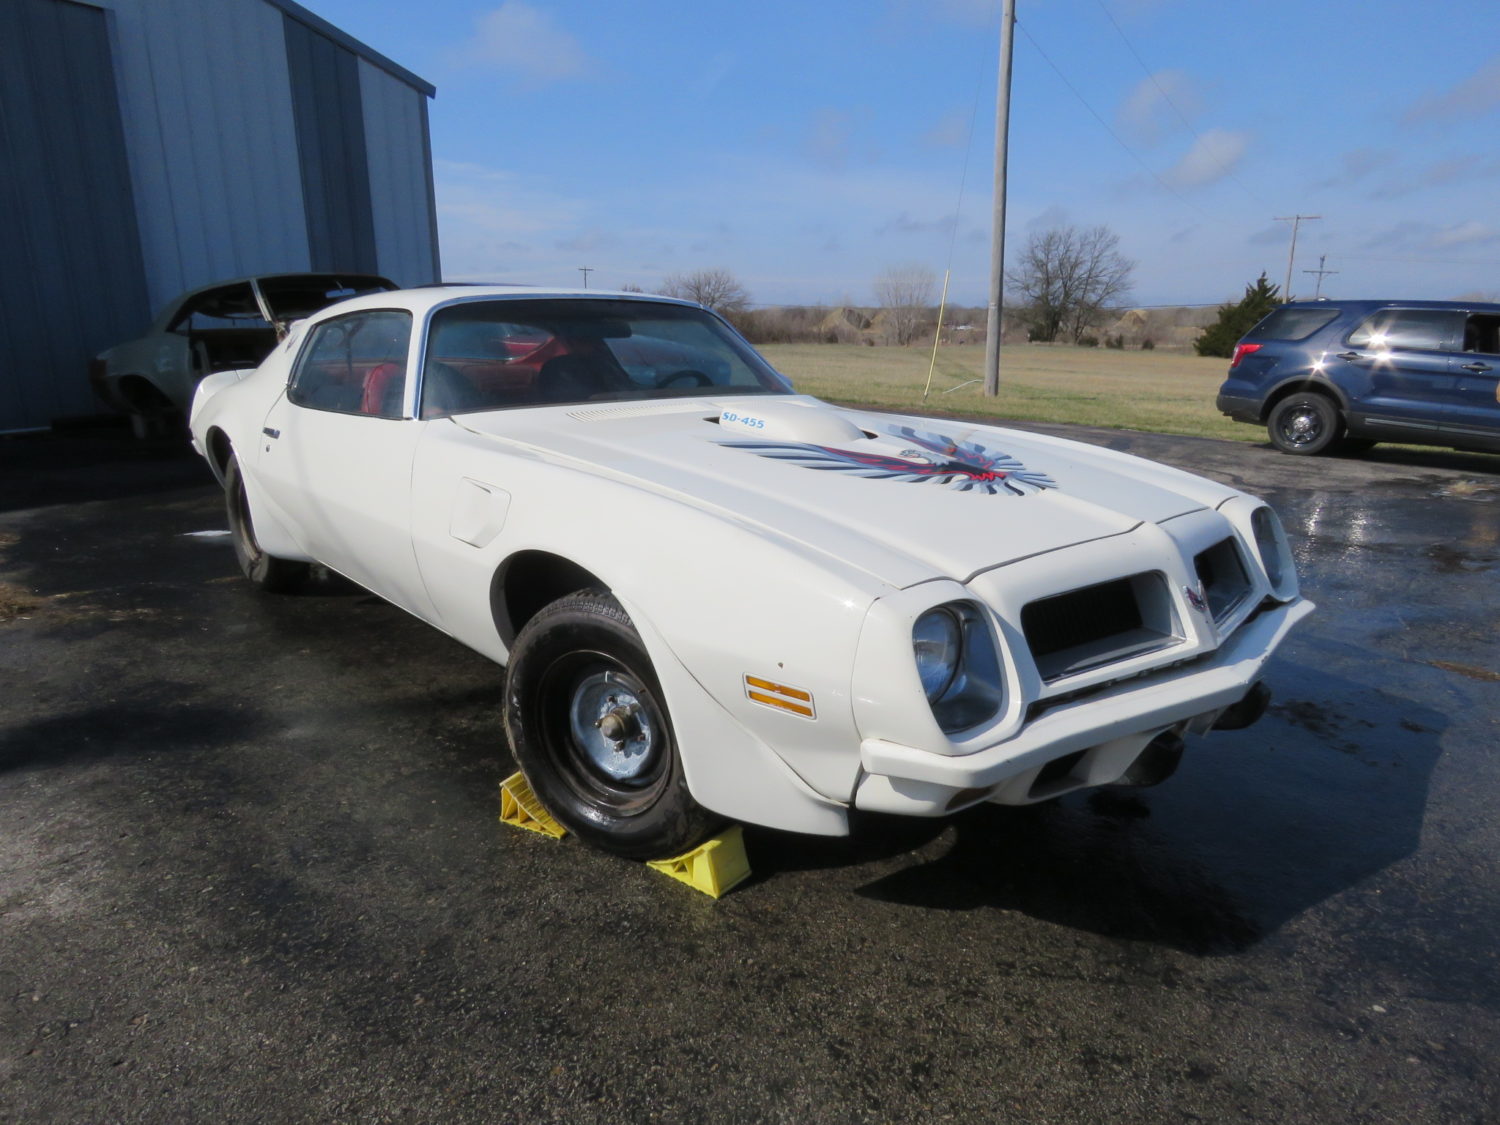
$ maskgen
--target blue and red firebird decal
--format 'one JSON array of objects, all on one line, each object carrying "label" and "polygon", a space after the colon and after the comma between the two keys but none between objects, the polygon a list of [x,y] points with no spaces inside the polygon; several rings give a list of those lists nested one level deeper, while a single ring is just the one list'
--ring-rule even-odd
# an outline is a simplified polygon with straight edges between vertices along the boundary
[{"label": "blue and red firebird decal", "polygon": [[887,431],[915,448],[904,449],[899,456],[810,444],[767,441],[727,441],[720,444],[808,468],[840,472],[868,478],[939,484],[958,491],[974,491],[995,495],[1023,495],[1058,486],[1047,474],[1028,469],[1016,458],[970,441],[956,441],[941,434],[920,432],[907,425]]}]

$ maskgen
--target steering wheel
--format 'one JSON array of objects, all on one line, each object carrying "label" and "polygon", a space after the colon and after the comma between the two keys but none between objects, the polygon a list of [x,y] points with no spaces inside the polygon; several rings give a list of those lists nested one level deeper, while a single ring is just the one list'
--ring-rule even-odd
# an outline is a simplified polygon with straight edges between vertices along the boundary
[{"label": "steering wheel", "polygon": [[658,377],[654,385],[658,389],[663,389],[681,381],[691,380],[697,386],[707,387],[712,385],[711,379],[703,372],[693,369],[683,369]]}]

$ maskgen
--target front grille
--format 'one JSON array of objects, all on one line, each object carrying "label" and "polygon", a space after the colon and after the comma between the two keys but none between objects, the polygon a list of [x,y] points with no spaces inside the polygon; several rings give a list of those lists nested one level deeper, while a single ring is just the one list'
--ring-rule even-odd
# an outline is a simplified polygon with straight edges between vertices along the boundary
[{"label": "front grille", "polygon": [[1251,584],[1238,550],[1232,537],[1227,537],[1195,556],[1195,569],[1205,595],[1211,615],[1216,622],[1222,622],[1234,612],[1251,592]]},{"label": "front grille", "polygon": [[1169,646],[1179,640],[1164,578],[1158,573],[1144,573],[1033,601],[1022,609],[1021,627],[1043,679],[1048,682]]}]

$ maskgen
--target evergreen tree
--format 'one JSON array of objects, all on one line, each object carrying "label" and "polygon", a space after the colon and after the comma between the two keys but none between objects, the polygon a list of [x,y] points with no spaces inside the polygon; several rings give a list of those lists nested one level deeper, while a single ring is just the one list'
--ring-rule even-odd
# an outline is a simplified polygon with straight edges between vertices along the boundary
[{"label": "evergreen tree", "polygon": [[1246,287],[1244,297],[1237,303],[1226,303],[1217,310],[1218,320],[1208,327],[1195,343],[1196,352],[1202,356],[1231,357],[1236,343],[1256,324],[1280,304],[1279,287],[1268,282],[1266,275],[1263,271],[1256,283]]}]

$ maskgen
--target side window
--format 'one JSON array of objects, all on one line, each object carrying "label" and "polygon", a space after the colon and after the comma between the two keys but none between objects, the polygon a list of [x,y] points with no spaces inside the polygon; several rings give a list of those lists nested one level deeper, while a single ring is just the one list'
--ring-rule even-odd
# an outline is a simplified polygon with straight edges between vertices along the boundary
[{"label": "side window", "polygon": [[340,317],[317,325],[311,332],[296,365],[288,391],[289,400],[298,405],[315,409],[388,418],[401,418],[406,378],[406,365],[411,326],[410,313],[393,310],[373,310]]},{"label": "side window", "polygon": [[1462,351],[1496,355],[1500,355],[1500,314],[1471,314],[1466,318]]},{"label": "side window", "polygon": [[1347,338],[1350,346],[1398,350],[1423,350],[1440,351],[1456,346],[1463,314],[1456,311],[1436,309],[1386,309],[1371,315]]}]

